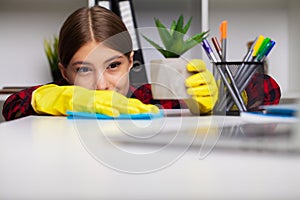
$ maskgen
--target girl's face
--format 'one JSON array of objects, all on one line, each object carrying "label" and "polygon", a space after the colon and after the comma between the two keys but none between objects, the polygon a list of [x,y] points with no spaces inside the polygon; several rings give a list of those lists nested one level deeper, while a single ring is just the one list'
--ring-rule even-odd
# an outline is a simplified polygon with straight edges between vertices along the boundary
[{"label": "girl's face", "polygon": [[70,84],[75,85],[81,86],[88,89],[99,90],[113,90],[125,95],[128,93],[129,85],[129,71],[132,66],[133,62],[133,51],[131,54],[129,59],[122,53],[95,42],[89,42],[80,48],[74,55],[71,60],[69,64],[65,69],[60,63],[60,69],[63,76]]}]

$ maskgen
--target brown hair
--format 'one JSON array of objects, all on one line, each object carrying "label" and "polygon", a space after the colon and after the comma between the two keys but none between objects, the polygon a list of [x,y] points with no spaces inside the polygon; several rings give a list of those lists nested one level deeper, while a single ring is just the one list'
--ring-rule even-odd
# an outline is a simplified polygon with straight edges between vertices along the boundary
[{"label": "brown hair", "polygon": [[92,41],[101,42],[110,48],[121,52],[129,58],[130,53],[132,50],[132,42],[130,36],[126,27],[121,18],[108,9],[98,6],[94,6],[90,8],[83,7],[79,9],[74,12],[67,18],[62,27],[60,31],[59,38],[58,50],[60,63],[66,68],[70,61],[73,56],[82,46],[88,42]]}]

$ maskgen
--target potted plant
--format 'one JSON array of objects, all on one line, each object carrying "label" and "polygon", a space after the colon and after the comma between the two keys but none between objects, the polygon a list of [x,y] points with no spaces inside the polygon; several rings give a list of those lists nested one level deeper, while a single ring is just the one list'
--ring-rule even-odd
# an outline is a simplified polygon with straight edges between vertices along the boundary
[{"label": "potted plant", "polygon": [[183,54],[198,44],[202,42],[203,39],[207,37],[208,31],[196,34],[190,38],[186,36],[191,24],[192,19],[191,17],[185,25],[184,22],[184,18],[181,14],[178,19],[173,21],[169,29],[162,23],[159,19],[155,18],[155,24],[164,47],[164,48],[155,42],[144,35],[142,35],[144,39],[148,42],[163,55],[165,59],[150,60],[151,84],[153,97],[157,99],[186,99],[191,97],[186,93],[186,90],[184,82],[187,77],[192,74],[188,72],[185,67],[189,61],[182,57]]},{"label": "potted plant", "polygon": [[62,77],[61,73],[58,66],[59,61],[58,56],[58,37],[54,35],[53,40],[44,40],[44,50],[50,67],[51,73],[54,82],[55,81],[61,79]]}]

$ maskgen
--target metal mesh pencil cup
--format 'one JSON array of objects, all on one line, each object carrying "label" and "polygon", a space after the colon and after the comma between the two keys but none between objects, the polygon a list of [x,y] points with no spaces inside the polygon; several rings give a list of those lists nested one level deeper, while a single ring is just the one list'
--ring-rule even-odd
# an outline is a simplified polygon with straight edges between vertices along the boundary
[{"label": "metal mesh pencil cup", "polygon": [[263,103],[264,97],[264,91],[263,87],[264,73],[263,62],[218,62],[213,64],[213,73],[215,78],[218,85],[219,93],[218,99],[214,109],[213,113],[219,115],[238,115],[242,112],[253,111],[257,111]]}]

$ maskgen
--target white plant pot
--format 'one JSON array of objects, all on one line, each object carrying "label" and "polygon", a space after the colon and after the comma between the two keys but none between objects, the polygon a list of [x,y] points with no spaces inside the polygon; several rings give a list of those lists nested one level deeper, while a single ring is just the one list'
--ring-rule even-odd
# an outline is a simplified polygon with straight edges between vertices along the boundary
[{"label": "white plant pot", "polygon": [[185,79],[193,74],[186,70],[186,66],[189,61],[182,58],[165,58],[167,59],[154,60],[150,61],[150,73],[152,94],[154,99],[188,99],[192,97],[186,93],[186,88],[185,83]]}]

